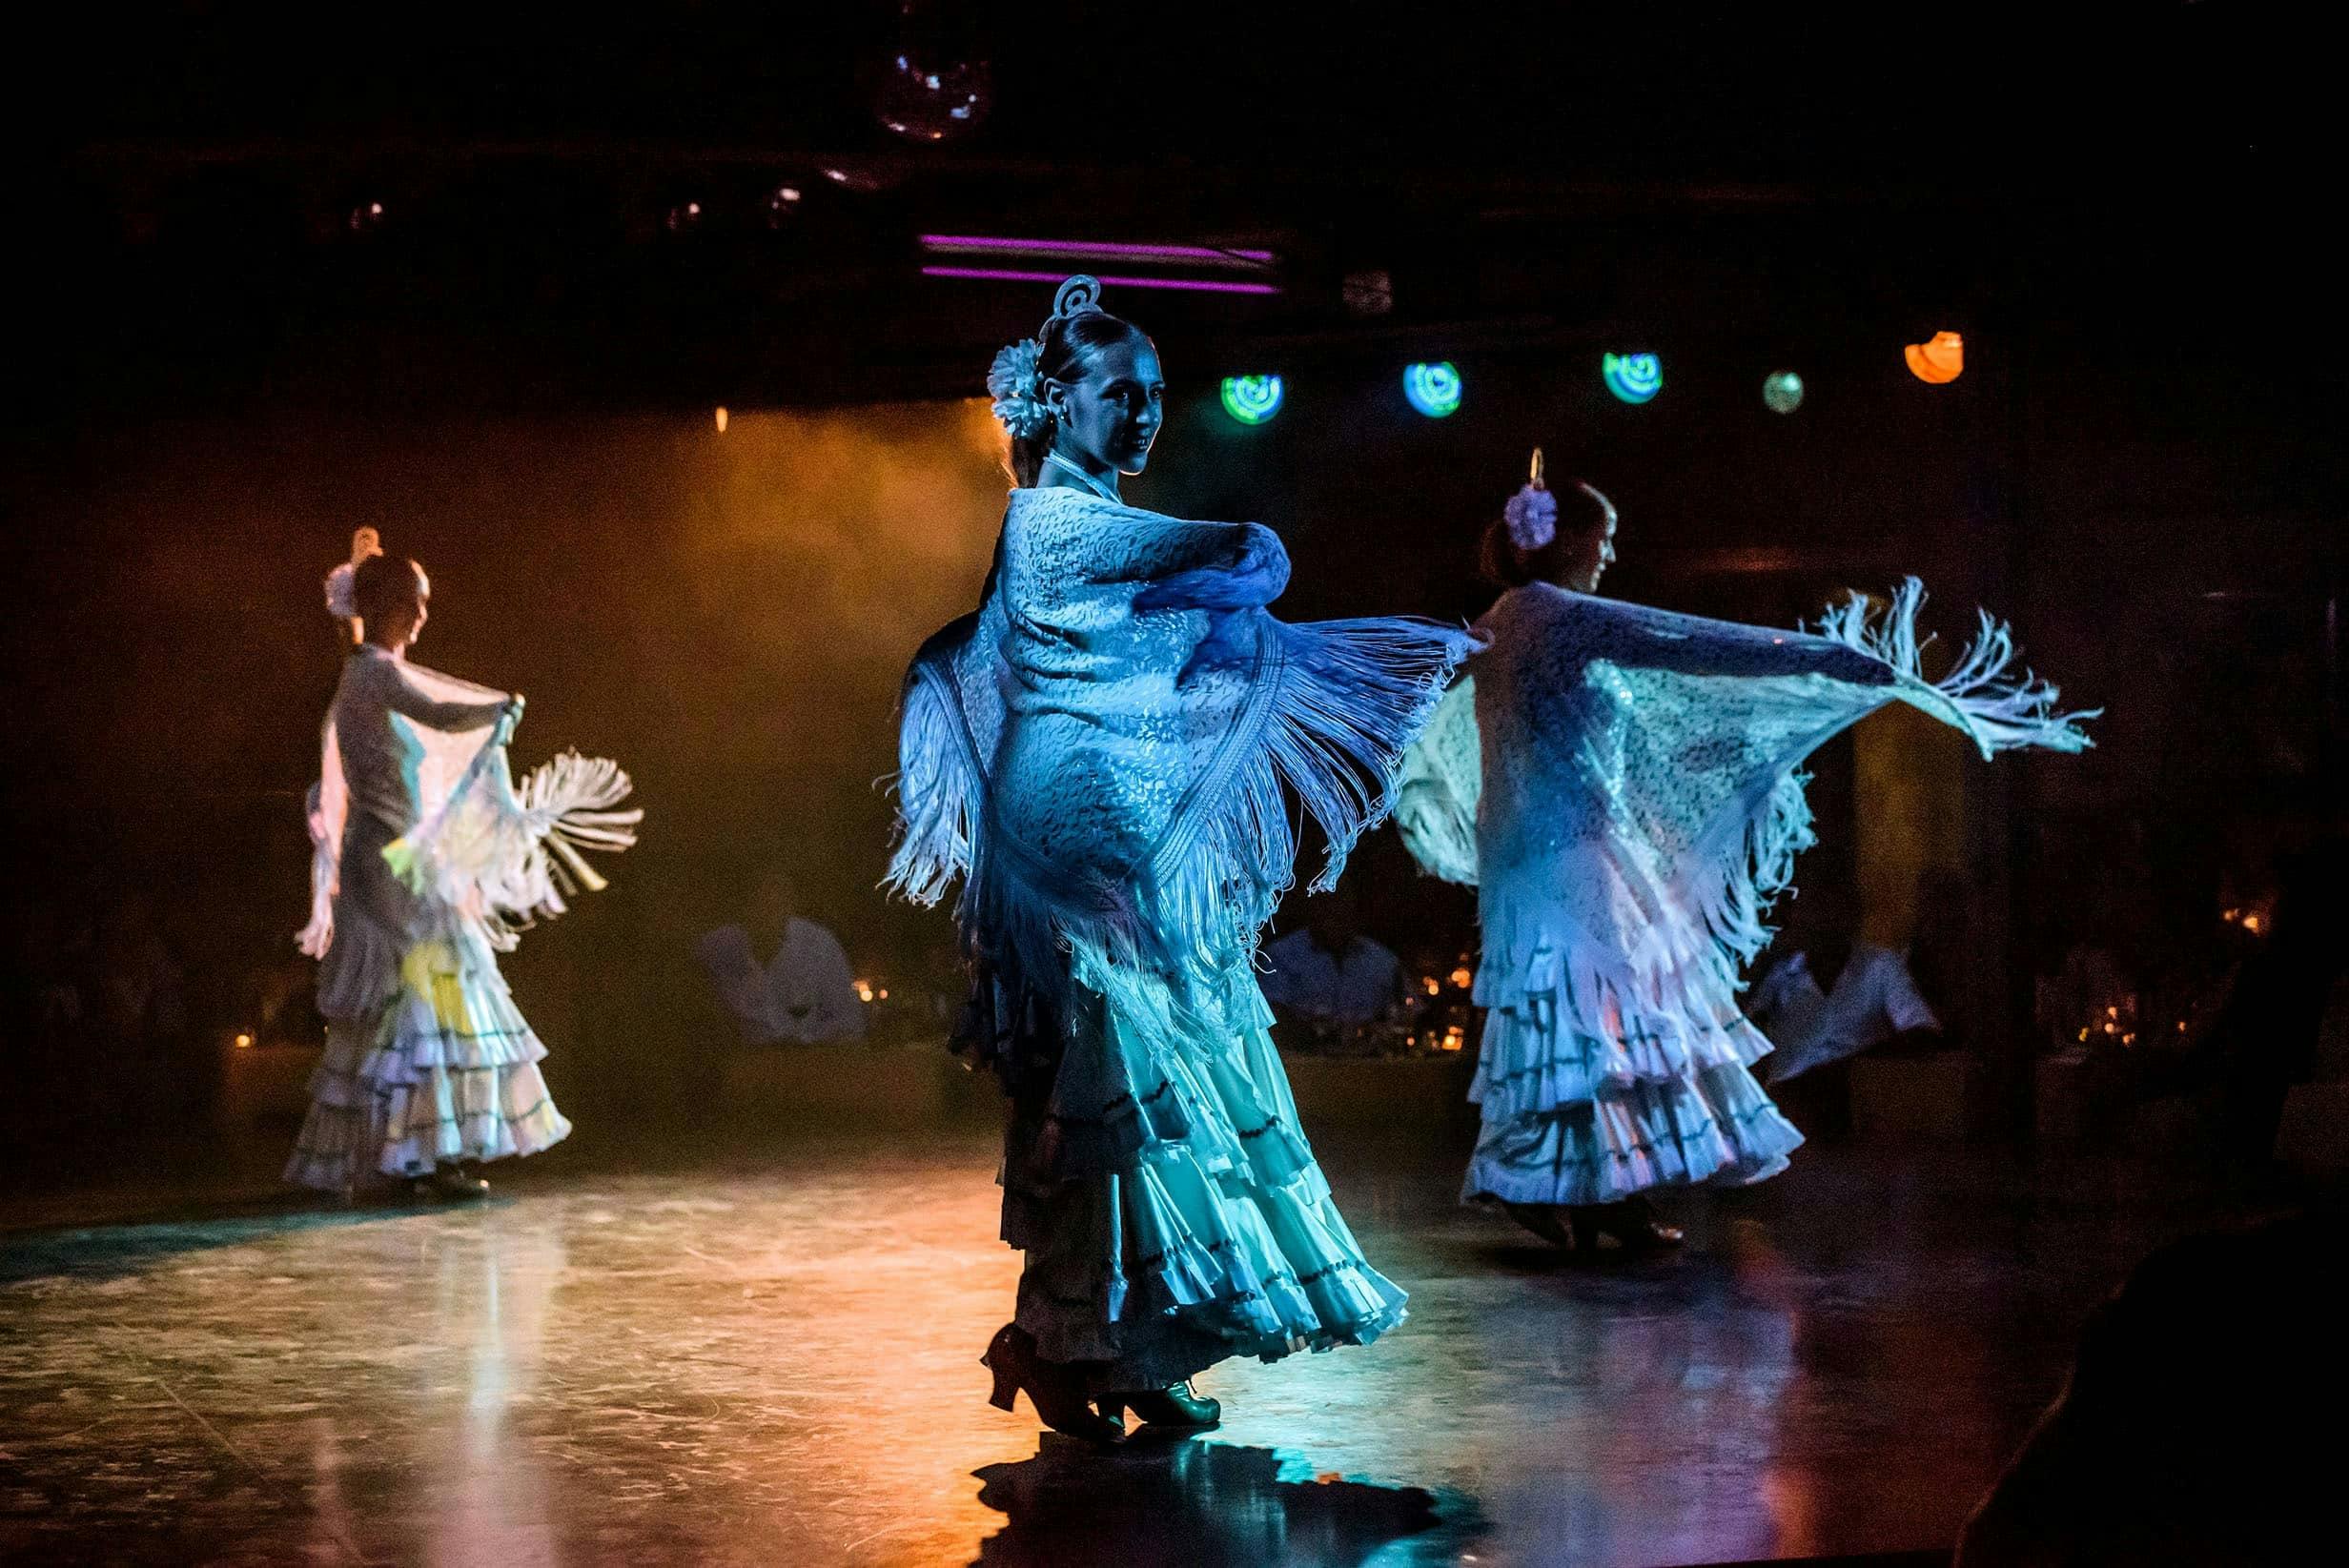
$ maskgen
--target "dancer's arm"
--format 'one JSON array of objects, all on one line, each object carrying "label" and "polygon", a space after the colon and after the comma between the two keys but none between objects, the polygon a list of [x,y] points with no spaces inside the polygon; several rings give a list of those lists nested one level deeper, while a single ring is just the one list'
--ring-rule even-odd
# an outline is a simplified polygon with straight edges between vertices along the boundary
[{"label": "dancer's arm", "polygon": [[1657,668],[1699,676],[1755,678],[1816,675],[1854,684],[1872,686],[1892,685],[1898,674],[1890,664],[1845,642],[1817,635],[1752,626],[1671,612],[1590,596],[1573,595],[1566,599],[1576,619],[1599,622],[1593,655],[1623,666]]},{"label": "dancer's arm", "polygon": [[484,727],[509,717],[519,719],[523,701],[518,696],[475,702],[435,700],[414,682],[403,669],[389,668],[384,700],[389,709],[425,727],[441,731],[461,731]]}]

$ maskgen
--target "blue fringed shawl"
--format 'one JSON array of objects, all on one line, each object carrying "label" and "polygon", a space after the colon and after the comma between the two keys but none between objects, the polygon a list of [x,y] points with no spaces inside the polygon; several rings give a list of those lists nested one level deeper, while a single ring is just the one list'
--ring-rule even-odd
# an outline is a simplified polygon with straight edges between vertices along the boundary
[{"label": "blue fringed shawl", "polygon": [[1916,622],[1924,593],[1910,579],[1878,617],[1862,595],[1830,609],[1817,634],[1732,625],[1535,584],[1504,595],[1477,628],[1491,640],[1405,760],[1398,816],[1406,843],[1429,872],[1480,887],[1484,947],[1478,1000],[1501,1008],[1556,995],[1584,1033],[1606,1039],[1636,1028],[1669,1040],[1703,1038],[1732,1008],[1739,969],[1767,944],[1767,904],[1789,884],[1795,856],[1814,841],[1799,764],[1818,746],[1888,702],[1905,702],[1971,736],[1984,756],[2025,745],[2075,753],[2090,743],[2078,723],[2095,714],[2058,712],[2056,688],[2013,665],[2011,633],[1984,614],[1978,637],[1939,682],[1924,679]]},{"label": "blue fringed shawl", "polygon": [[1315,887],[1332,886],[1355,840],[1387,814],[1396,766],[1472,641],[1459,629],[1400,618],[1286,625],[1265,608],[1285,586],[1289,563],[1276,535],[1258,525],[1188,522],[1065,489],[1019,489],[1011,496],[995,563],[980,609],[936,634],[916,656],[905,688],[898,779],[900,835],[888,884],[914,901],[932,904],[964,874],[958,918],[972,954],[1059,1005],[1073,978],[1147,1034],[1174,1037],[1195,982],[1248,955],[1292,875],[1297,844],[1289,796],[1317,822],[1330,849]]}]

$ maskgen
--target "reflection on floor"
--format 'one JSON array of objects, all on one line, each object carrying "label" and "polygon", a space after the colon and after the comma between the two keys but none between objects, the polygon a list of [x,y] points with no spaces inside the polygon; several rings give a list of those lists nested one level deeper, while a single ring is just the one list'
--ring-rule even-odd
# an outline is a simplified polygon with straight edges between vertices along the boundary
[{"label": "reflection on floor", "polygon": [[1148,1442],[1109,1454],[1048,1434],[1032,1459],[982,1468],[980,1502],[1008,1516],[1004,1528],[984,1542],[978,1560],[990,1568],[1045,1568],[1074,1563],[1115,1563],[1125,1568],[1247,1568],[1262,1564],[1440,1564],[1458,1561],[1477,1537],[1473,1503],[1453,1498],[1440,1518],[1436,1497],[1419,1488],[1379,1486],[1314,1472],[1297,1456],[1211,1440]]},{"label": "reflection on floor", "polygon": [[1098,1457],[988,1408],[977,1355],[1007,1309],[1017,1261],[995,1242],[991,1148],[956,1132],[911,1155],[901,1141],[717,1155],[685,1169],[618,1174],[561,1152],[516,1171],[484,1207],[316,1212],[275,1202],[0,1237],[0,1557],[63,1561],[562,1563],[1658,1564],[1941,1548],[2057,1379],[2081,1315],[2138,1254],[2197,1217],[2170,1194],[1946,1156],[1936,1164],[1812,1150],[1780,1181],[1692,1206],[1689,1255],[1606,1271],[1566,1266],[1500,1220],[1452,1204],[1456,1167],[1320,1140],[1365,1250],[1414,1293],[1412,1322],[1372,1349],[1218,1369],[1201,1386],[1226,1402],[1226,1426],[1208,1439]]}]

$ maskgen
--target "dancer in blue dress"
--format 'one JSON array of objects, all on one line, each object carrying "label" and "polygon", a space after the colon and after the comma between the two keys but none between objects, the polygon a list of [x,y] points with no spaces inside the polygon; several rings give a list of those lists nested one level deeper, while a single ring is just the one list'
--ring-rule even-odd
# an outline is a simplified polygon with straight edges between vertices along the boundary
[{"label": "dancer in blue dress", "polygon": [[1641,1195],[1661,1185],[1746,1184],[1777,1173],[1800,1140],[1748,1070],[1771,1045],[1739,1011],[1740,970],[1769,940],[1764,914],[1813,836],[1798,766],[1818,746],[1888,702],[1904,702],[1969,735],[1984,756],[2023,745],[2075,752],[2089,742],[2050,683],[2013,673],[2011,634],[1985,615],[1979,636],[1937,683],[1924,679],[1915,621],[1924,595],[1911,579],[1878,618],[1857,594],[1810,635],[1698,619],[1598,597],[1599,579],[1614,559],[1615,507],[1587,484],[1548,490],[1537,472],[1486,535],[1486,570],[1507,588],[1476,628],[1488,641],[1406,761],[1398,819],[1411,850],[1431,873],[1479,887],[1483,947],[1475,997],[1488,1011],[1472,1094],[1483,1120],[1462,1197],[1499,1202],[1530,1230],[1569,1248],[1592,1248],[1602,1233],[1635,1251],[1679,1240],[1648,1212]]},{"label": "dancer in blue dress", "polygon": [[1252,964],[1259,931],[1293,875],[1292,798],[1317,820],[1331,847],[1318,886],[1332,884],[1352,843],[1387,812],[1394,769],[1469,642],[1461,631],[1402,619],[1286,625],[1267,611],[1289,575],[1279,540],[1261,525],[1189,522],[1123,504],[1119,476],[1142,471],[1162,417],[1163,382],[1154,347],[1134,326],[1100,309],[1092,278],[1069,279],[1040,334],[999,354],[989,383],[1011,440],[1014,488],[979,608],[926,643],[908,677],[901,741],[901,834],[891,883],[926,904],[964,878],[956,915],[976,985],[959,1045],[999,1073],[1012,1099],[1003,1170],[1003,1238],[1027,1253],[1015,1315],[988,1349],[1000,1407],[1023,1388],[1048,1424],[1100,1442],[1117,1441],[1126,1411],[1162,1428],[1212,1426],[1218,1407],[1187,1389],[1189,1376],[1227,1357],[1367,1343],[1404,1317],[1403,1293],[1364,1261],[1300,1130]]}]

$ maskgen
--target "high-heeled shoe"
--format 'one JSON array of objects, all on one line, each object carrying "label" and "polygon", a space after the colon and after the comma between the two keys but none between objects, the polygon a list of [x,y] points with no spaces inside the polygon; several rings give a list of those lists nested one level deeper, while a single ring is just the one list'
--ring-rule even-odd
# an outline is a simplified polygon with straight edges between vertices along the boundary
[{"label": "high-heeled shoe", "polygon": [[1569,1211],[1558,1205],[1507,1203],[1503,1206],[1510,1217],[1529,1232],[1569,1252],[1578,1250],[1578,1231],[1569,1218]]},{"label": "high-heeled shoe", "polygon": [[485,1198],[489,1191],[488,1182],[462,1166],[442,1166],[436,1169],[430,1175],[419,1179],[416,1186],[418,1195],[444,1201]]},{"label": "high-heeled shoe", "polygon": [[1105,1395],[1098,1402],[1105,1417],[1117,1422],[1128,1409],[1150,1427],[1172,1431],[1204,1431],[1219,1425],[1220,1402],[1211,1397],[1199,1396],[1187,1382],[1163,1389],[1139,1391]]},{"label": "high-heeled shoe", "polygon": [[1636,1197],[1576,1212],[1577,1230],[1590,1238],[1590,1250],[1595,1251],[1599,1235],[1614,1238],[1618,1256],[1643,1256],[1669,1251],[1684,1245],[1685,1233],[1679,1228],[1661,1221],[1644,1199]]},{"label": "high-heeled shoe", "polygon": [[1016,1392],[1026,1392],[1038,1416],[1054,1431],[1107,1447],[1124,1440],[1123,1425],[1095,1412],[1087,1400],[1080,1376],[1065,1364],[1047,1361],[1037,1354],[1032,1337],[1014,1323],[1003,1326],[980,1359],[994,1375],[990,1402],[1001,1411],[1012,1411]]}]

